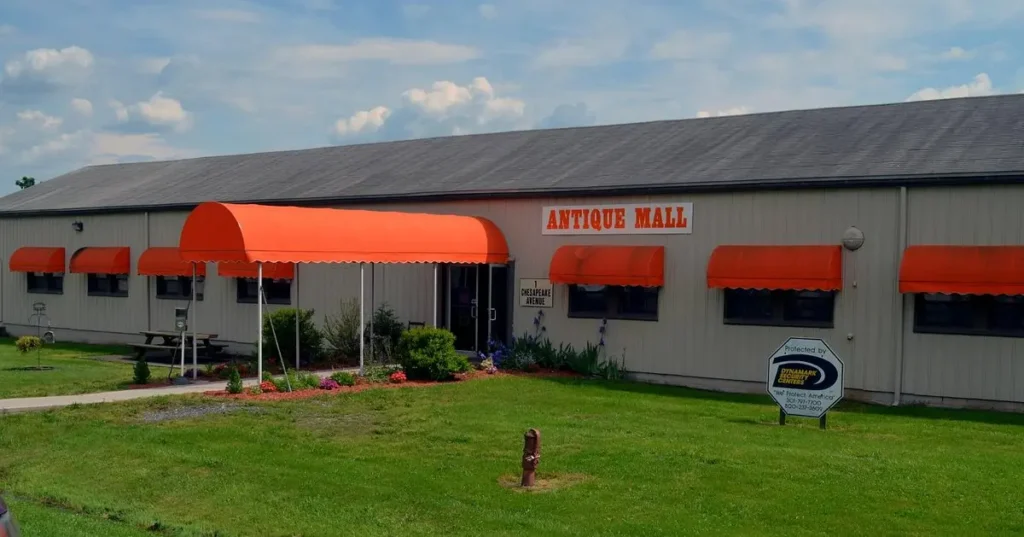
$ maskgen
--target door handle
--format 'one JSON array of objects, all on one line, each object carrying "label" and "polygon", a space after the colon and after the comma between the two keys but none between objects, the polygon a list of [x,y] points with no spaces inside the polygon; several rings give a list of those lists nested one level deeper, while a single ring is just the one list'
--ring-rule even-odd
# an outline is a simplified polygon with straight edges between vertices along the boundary
[{"label": "door handle", "polygon": [[477,317],[477,307],[478,306],[474,305],[470,307],[470,317],[476,319]]},{"label": "door handle", "polygon": [[496,321],[496,309],[494,308],[488,308],[489,314],[489,320],[492,321]]}]

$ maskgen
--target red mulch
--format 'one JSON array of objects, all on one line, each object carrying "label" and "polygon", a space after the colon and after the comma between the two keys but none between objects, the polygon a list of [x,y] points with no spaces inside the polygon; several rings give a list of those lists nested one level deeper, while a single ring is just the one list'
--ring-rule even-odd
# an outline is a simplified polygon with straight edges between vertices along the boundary
[{"label": "red mulch", "polygon": [[535,372],[497,372],[493,374],[488,374],[484,371],[472,371],[468,373],[456,375],[454,380],[445,382],[412,380],[401,383],[369,383],[358,377],[356,386],[342,386],[336,390],[306,389],[298,390],[291,392],[266,392],[256,395],[247,393],[249,386],[241,394],[232,394],[222,390],[204,392],[205,395],[235,399],[265,401],[271,401],[303,399],[335,393],[357,393],[368,389],[389,388],[424,387],[489,377],[514,376],[579,377],[577,373],[555,370],[539,370]]}]

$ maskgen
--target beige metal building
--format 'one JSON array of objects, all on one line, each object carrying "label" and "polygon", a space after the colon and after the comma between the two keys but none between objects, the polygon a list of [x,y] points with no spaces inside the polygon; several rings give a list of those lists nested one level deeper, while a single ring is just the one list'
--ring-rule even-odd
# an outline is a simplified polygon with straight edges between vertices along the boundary
[{"label": "beige metal building", "polygon": [[[12,333],[34,333],[33,303],[44,302],[58,340],[138,342],[141,331],[172,328],[174,307],[187,304],[188,278],[147,275],[146,265],[177,247],[184,222],[197,204],[211,200],[234,203],[346,208],[476,216],[492,221],[506,238],[510,260],[506,265],[441,265],[436,289],[433,264],[378,264],[367,270],[366,298],[390,304],[404,321],[431,324],[436,290],[439,323],[452,329],[462,350],[480,349],[488,339],[533,332],[539,312],[549,339],[579,345],[600,340],[599,329],[606,321],[606,353],[624,357],[626,368],[639,380],[732,391],[764,391],[768,356],[789,336],[823,337],[844,361],[847,398],[899,404],[918,403],[1015,409],[1024,407],[1024,299],[1024,96],[1002,96],[624,125],[493,134],[286,152],[88,167],[0,199],[0,254],[5,260],[0,297],[0,319]],[[242,347],[258,337],[251,281],[230,276],[251,274],[210,263],[192,323]],[[359,293],[359,265],[298,264],[267,275],[271,301],[315,309],[319,319]],[[428,238],[429,230],[373,230],[366,233],[419,233]]]}]

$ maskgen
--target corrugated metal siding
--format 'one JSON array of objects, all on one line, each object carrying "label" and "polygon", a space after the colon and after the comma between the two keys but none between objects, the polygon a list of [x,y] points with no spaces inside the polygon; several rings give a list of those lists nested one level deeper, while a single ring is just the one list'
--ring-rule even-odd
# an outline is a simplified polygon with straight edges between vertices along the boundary
[{"label": "corrugated metal siding", "polygon": [[[550,258],[557,247],[566,244],[642,244],[666,246],[666,283],[661,295],[659,322],[610,321],[607,337],[608,352],[625,355],[627,368],[640,372],[763,382],[767,357],[788,336],[823,336],[846,361],[849,388],[891,392],[895,325],[891,308],[898,260],[896,246],[897,190],[865,191],[836,191],[768,192],[671,198],[694,202],[693,235],[578,237],[541,236],[541,206],[594,202],[587,199],[508,200],[374,206],[381,209],[474,215],[490,218],[504,231],[516,263],[515,278],[546,278]],[[706,289],[705,270],[712,249],[719,244],[838,244],[843,231],[854,224],[866,233],[865,247],[856,252],[844,252],[845,287],[838,297],[835,329],[817,330],[723,325],[721,291]],[[375,266],[375,302],[389,302],[404,321],[431,322],[433,272],[430,265]],[[256,337],[255,305],[236,304],[232,280],[215,277],[215,267],[210,265],[204,300],[197,309],[199,331],[214,332],[229,341],[252,342]],[[303,265],[299,270],[301,307],[317,309],[317,319],[338,311],[341,299],[358,297],[359,265]],[[599,321],[566,318],[566,287],[557,287],[555,308],[545,315],[549,335],[553,340],[581,345],[597,341]],[[175,246],[186,213],[155,213],[150,216],[150,246]],[[151,299],[152,327],[159,329],[171,327],[175,302]],[[531,329],[534,309],[514,308],[514,329],[517,335]],[[111,217],[112,227],[128,231],[143,229],[142,217]],[[112,325],[145,320],[144,304],[142,314],[130,319],[131,311],[109,311]],[[637,203],[666,198],[626,197],[601,201],[605,203]],[[136,237],[132,245],[135,257],[145,245],[145,237]],[[368,267],[366,298],[369,302],[371,273]],[[81,319],[98,317],[93,310]],[[69,289],[68,295],[85,293]]]},{"label": "corrugated metal siding", "polygon": [[[913,333],[913,295],[906,295],[905,300],[905,338],[904,391],[911,394],[1021,402],[1024,397],[1024,338],[980,337]],[[1024,245],[1024,188],[1017,186],[992,186],[986,187],[908,189],[908,245],[924,244],[975,245]]]},{"label": "corrugated metal siding", "polygon": [[[5,219],[0,237],[0,247],[5,265],[4,270],[3,319],[8,324],[28,324],[34,302],[44,302],[47,307],[47,313],[55,330],[66,328],[123,334],[135,334],[147,328],[146,295],[147,279],[134,275],[138,257],[145,248],[146,234],[145,214],[68,218]],[[26,292],[26,276],[22,273],[11,273],[6,266],[11,254],[20,246],[62,246],[66,248],[66,264],[77,249],[88,246],[126,246],[131,248],[133,274],[129,281],[129,297],[89,297],[86,292],[86,276],[79,274],[65,274],[64,295],[30,294]],[[75,220],[81,220],[85,226],[82,232],[75,232],[70,224]]]}]

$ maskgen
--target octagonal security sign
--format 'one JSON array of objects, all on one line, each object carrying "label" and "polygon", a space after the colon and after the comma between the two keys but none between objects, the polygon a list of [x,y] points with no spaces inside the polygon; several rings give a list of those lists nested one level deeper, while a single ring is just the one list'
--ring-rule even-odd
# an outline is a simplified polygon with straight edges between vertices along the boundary
[{"label": "octagonal security sign", "polygon": [[843,373],[844,365],[841,360],[823,340],[807,338],[790,338],[769,358],[768,379],[768,392],[787,415],[820,418],[843,397],[844,383]]}]

